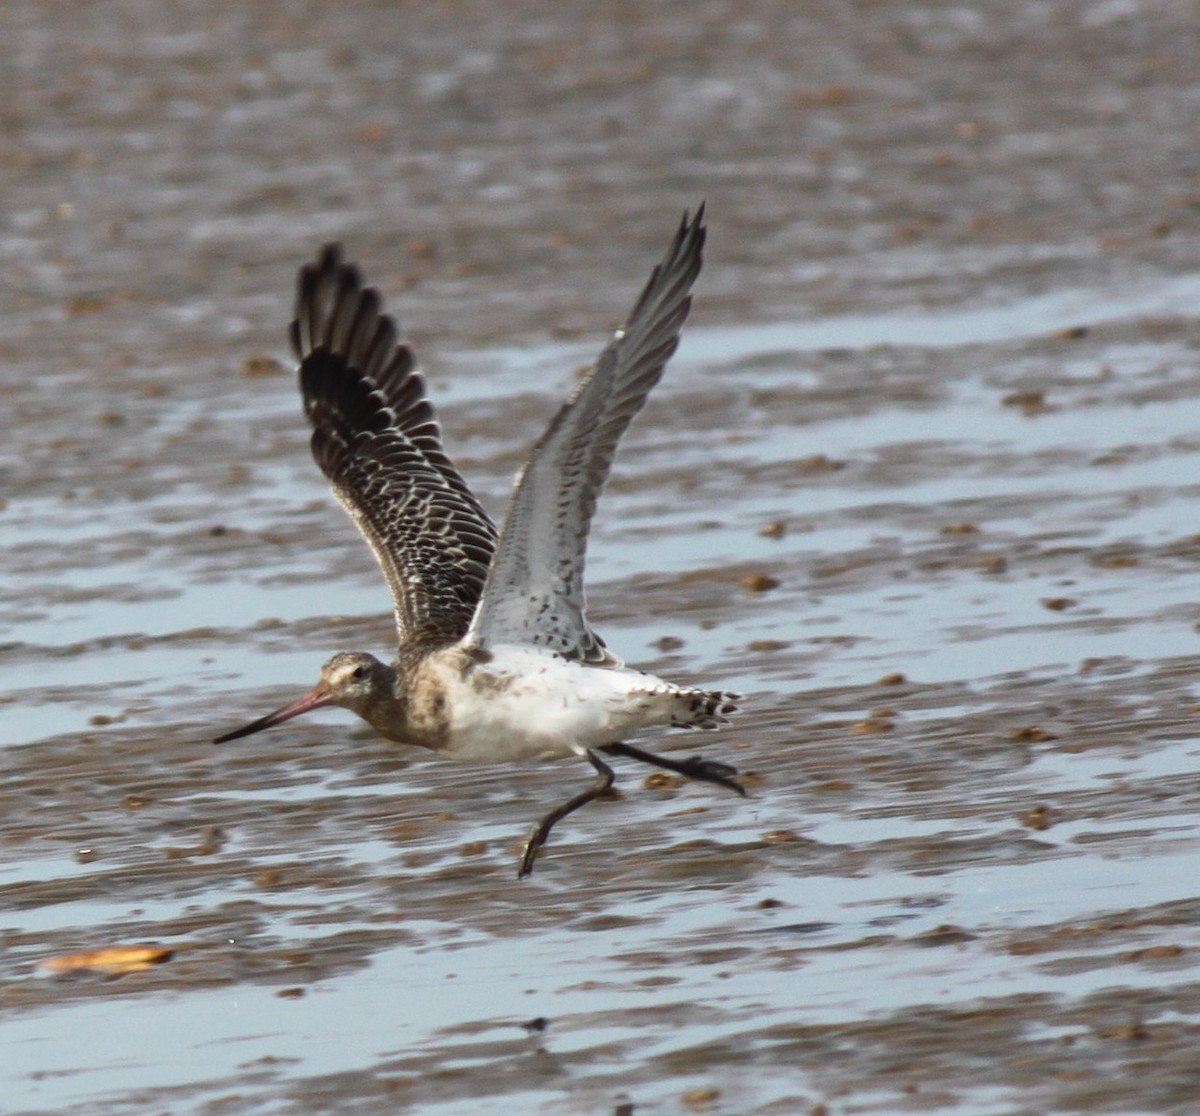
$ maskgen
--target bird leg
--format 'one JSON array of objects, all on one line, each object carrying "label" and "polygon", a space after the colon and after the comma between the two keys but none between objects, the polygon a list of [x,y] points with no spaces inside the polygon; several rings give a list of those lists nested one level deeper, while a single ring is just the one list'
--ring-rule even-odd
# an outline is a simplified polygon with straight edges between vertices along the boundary
[{"label": "bird leg", "polygon": [[518,871],[518,880],[527,876],[532,872],[534,860],[547,839],[553,826],[569,814],[604,794],[612,785],[614,778],[613,770],[591,749],[586,749],[584,756],[597,772],[598,778],[584,790],[550,812],[535,824],[526,842]]},{"label": "bird leg", "polygon": [[673,760],[641,749],[623,742],[616,742],[600,747],[606,754],[624,756],[671,771],[691,779],[725,786],[745,798],[746,790],[734,777],[738,773],[736,767],[717,761],[707,760],[698,755],[682,761]]}]

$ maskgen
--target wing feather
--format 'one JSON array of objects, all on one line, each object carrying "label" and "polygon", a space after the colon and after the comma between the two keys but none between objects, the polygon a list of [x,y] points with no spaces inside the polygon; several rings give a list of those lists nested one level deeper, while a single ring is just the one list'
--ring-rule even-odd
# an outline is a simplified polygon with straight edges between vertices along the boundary
[{"label": "wing feather", "polygon": [[703,204],[691,220],[686,211],[670,246],[643,289],[624,326],[604,349],[587,379],[555,416],[517,480],[483,591],[468,637],[480,646],[510,642],[548,647],[574,660],[612,666],[619,662],[588,625],[583,582],[587,539],[597,500],[610,471],[618,442],[660,378],[665,364],[678,346],[679,332],[690,311],[692,287],[700,271],[706,234]]},{"label": "wing feather", "polygon": [[316,261],[302,268],[298,276],[296,314],[289,331],[294,351],[300,359],[300,381],[306,413],[313,427],[312,449],[315,460],[373,550],[391,589],[401,647],[452,642],[466,632],[484,583],[497,536],[494,525],[442,448],[440,430],[410,347],[400,340],[397,325],[382,312],[379,292],[363,284],[357,268],[343,261],[340,246],[327,244]]}]

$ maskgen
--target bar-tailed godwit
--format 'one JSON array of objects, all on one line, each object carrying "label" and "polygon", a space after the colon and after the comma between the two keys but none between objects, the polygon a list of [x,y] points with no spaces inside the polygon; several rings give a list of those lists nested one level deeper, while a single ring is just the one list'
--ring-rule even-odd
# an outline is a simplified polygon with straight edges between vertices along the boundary
[{"label": "bar-tailed godwit", "polygon": [[323,665],[317,685],[296,701],[216,740],[223,744],[323,706],[350,708],[389,740],[431,749],[462,760],[495,762],[575,756],[587,760],[598,777],[535,824],[524,846],[517,876],[525,877],[556,822],[607,791],[615,776],[600,754],[624,756],[745,794],[732,766],[700,757],[678,760],[644,751],[621,738],[651,726],[714,729],[736,710],[736,694],[685,687],[626,667],[593,631],[586,618],[583,579],[589,526],[621,436],[660,378],[686,320],[706,238],[702,205],[692,220],[685,213],[672,242],[639,296],[625,324],[604,348],[589,375],[556,415],[519,473],[499,532],[442,448],[440,430],[412,353],[372,289],[334,243],[299,272],[295,319],[290,329],[316,462],[370,545],[391,589],[400,647],[390,666],[366,652],[338,652]]}]

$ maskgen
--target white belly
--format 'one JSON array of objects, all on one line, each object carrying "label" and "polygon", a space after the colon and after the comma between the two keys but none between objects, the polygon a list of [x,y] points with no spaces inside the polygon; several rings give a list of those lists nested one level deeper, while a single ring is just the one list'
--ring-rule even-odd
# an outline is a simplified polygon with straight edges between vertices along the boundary
[{"label": "white belly", "polygon": [[492,658],[465,671],[447,663],[439,672],[445,690],[449,740],[440,750],[460,760],[488,762],[581,755],[586,748],[615,742],[643,727],[670,723],[672,703],[669,697],[677,688],[654,676],[627,670],[586,667],[532,647],[506,646],[493,649]]}]

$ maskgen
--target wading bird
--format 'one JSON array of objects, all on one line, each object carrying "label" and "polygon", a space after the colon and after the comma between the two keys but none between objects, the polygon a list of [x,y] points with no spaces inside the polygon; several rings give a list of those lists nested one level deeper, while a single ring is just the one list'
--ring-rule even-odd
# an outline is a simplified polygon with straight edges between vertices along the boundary
[{"label": "wading bird", "polygon": [[660,377],[689,311],[706,235],[702,205],[693,219],[685,213],[672,242],[639,296],[624,326],[612,338],[579,388],[560,409],[519,473],[499,532],[442,448],[440,430],[412,352],[372,289],[334,243],[299,272],[295,317],[290,328],[315,460],[371,547],[391,589],[400,646],[391,665],[363,652],[338,652],[323,665],[316,686],[296,701],[215,741],[221,744],[330,704],[352,710],[390,740],[430,749],[461,760],[499,762],[578,756],[593,766],[597,779],[535,823],[523,849],[517,876],[525,877],[555,823],[608,790],[615,776],[600,754],[624,756],[744,794],[734,767],[697,756],[682,761],[643,751],[622,738],[651,726],[714,729],[736,710],[735,694],[684,687],[624,666],[591,628],[586,617],[583,581],[588,530],[620,438]]}]

